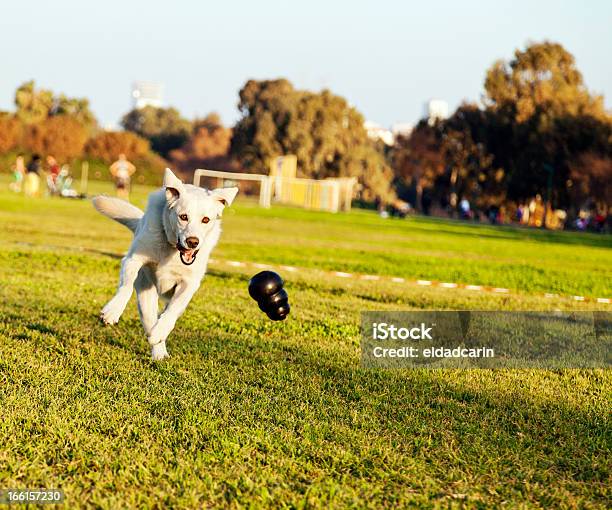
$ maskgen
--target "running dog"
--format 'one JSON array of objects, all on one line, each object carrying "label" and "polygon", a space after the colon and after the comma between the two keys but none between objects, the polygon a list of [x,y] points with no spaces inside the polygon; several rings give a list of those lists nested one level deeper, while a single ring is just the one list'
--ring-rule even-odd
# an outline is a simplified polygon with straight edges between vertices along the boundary
[{"label": "running dog", "polygon": [[[211,191],[181,182],[170,169],[165,169],[163,188],[149,195],[146,213],[122,199],[100,196],[93,198],[93,205],[99,212],[124,225],[134,232],[134,238],[127,254],[122,260],[119,285],[116,295],[103,307],[100,317],[103,323],[109,325],[117,323],[131,297],[134,287],[136,290],[140,318],[149,342],[153,360],[160,360],[169,356],[166,346],[166,340],[197,290],[206,272],[209,256],[219,239],[221,231],[221,216],[224,208],[232,203],[238,191],[237,187],[216,189]],[[158,298],[167,303],[165,309],[158,315]]]}]

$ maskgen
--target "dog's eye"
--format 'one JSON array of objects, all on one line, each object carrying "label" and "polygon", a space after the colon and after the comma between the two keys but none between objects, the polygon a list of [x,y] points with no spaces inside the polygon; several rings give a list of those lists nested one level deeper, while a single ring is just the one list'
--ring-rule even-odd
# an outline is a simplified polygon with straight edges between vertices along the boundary
[{"label": "dog's eye", "polygon": [[203,217],[202,219],[202,223],[209,223],[210,219],[209,217]]},{"label": "dog's eye", "polygon": [[179,215],[179,218],[183,221],[187,221],[188,219],[188,218],[187,214],[183,214]]}]

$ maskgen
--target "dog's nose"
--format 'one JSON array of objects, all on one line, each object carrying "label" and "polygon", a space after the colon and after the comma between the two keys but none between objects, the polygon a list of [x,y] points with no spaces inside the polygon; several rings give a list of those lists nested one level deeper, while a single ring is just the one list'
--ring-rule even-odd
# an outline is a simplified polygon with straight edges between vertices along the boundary
[{"label": "dog's nose", "polygon": [[190,237],[186,238],[186,243],[188,247],[189,248],[194,249],[198,246],[199,242],[198,238],[196,237]]}]

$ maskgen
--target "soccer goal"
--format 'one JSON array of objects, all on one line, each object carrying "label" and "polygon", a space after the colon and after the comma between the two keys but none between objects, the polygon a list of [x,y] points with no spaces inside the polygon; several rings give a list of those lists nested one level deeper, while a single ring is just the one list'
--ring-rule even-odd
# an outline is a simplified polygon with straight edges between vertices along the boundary
[{"label": "soccer goal", "polygon": [[273,200],[278,203],[331,212],[350,211],[354,187],[356,183],[356,178],[333,178],[320,180],[289,177],[278,175],[271,175],[239,173],[202,169],[197,169],[194,173],[194,186],[204,186],[210,189],[214,188],[238,186],[243,194],[259,194],[259,206],[269,208]]},{"label": "soccer goal", "polygon": [[210,189],[214,188],[238,186],[242,192],[250,193],[258,193],[259,197],[259,206],[266,208],[271,207],[272,185],[269,175],[240,173],[201,169],[197,169],[194,173],[194,180],[193,184],[198,187],[205,186]]}]

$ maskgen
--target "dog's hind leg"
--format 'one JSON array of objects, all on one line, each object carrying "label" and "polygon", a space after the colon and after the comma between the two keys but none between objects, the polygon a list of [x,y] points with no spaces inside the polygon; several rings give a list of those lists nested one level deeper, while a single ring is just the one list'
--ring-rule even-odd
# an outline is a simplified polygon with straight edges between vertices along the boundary
[{"label": "dog's hind leg", "polygon": [[133,291],[134,284],[140,270],[143,265],[144,261],[141,257],[133,255],[127,255],[122,261],[119,287],[115,295],[103,308],[100,318],[106,324],[116,324],[128,303]]},{"label": "dog's hind leg", "polygon": [[153,327],[156,323],[158,318],[158,294],[152,269],[147,266],[143,266],[140,271],[134,285],[137,295],[138,308],[141,321],[146,335],[149,336]]}]

